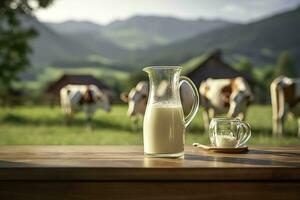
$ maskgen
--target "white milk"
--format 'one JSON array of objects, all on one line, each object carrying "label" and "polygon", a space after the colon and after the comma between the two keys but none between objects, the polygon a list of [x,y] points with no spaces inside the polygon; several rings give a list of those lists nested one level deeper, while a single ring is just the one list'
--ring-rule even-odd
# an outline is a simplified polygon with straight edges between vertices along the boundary
[{"label": "white milk", "polygon": [[144,149],[147,154],[168,154],[179,153],[184,151],[184,141],[185,125],[183,113],[181,105],[170,105],[160,103],[162,104],[153,104],[148,107],[145,114],[143,127],[144,141]]},{"label": "white milk", "polygon": [[232,136],[226,135],[216,135],[215,138],[216,143],[217,147],[224,148],[232,148],[236,147],[236,146],[238,142],[236,138]]}]

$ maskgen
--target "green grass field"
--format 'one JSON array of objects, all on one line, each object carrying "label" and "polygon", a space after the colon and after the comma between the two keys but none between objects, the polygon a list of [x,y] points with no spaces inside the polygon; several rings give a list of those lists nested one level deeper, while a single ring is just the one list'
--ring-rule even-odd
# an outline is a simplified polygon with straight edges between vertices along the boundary
[{"label": "green grass field", "polygon": [[[87,128],[84,118],[83,113],[78,113],[70,125],[66,124],[58,106],[53,108],[45,106],[23,106],[11,108],[0,108],[0,145],[43,144],[55,145],[72,144],[116,144],[120,145],[135,144],[142,144],[142,122],[140,122],[138,131],[132,131],[130,120],[126,115],[127,106],[123,105],[113,105],[111,113],[105,113],[103,110],[99,109],[94,117],[92,128]],[[296,137],[297,127],[297,122],[293,119],[288,119],[285,125],[285,134],[284,138],[273,138],[271,135],[271,106],[252,106],[249,111],[247,117],[247,121],[252,125],[252,137],[249,143],[257,145],[300,145],[300,139]],[[200,111],[188,129],[186,136],[186,143],[189,144],[196,142],[208,144],[208,136],[204,130]]]}]

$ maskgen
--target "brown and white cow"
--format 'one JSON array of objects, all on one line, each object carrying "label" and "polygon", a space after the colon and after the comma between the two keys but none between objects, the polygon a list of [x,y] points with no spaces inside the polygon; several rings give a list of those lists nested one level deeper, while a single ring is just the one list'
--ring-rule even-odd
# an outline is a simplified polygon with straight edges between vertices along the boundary
[{"label": "brown and white cow", "polygon": [[71,84],[64,86],[60,91],[60,97],[62,112],[70,119],[72,118],[75,113],[76,112],[82,110],[84,111],[87,121],[91,121],[92,116],[94,113],[98,108],[99,107],[103,107],[103,109],[107,112],[111,111],[110,110],[110,103],[108,97],[95,85],[72,85]]},{"label": "brown and white cow", "polygon": [[289,112],[295,116],[297,118],[298,122],[298,135],[300,138],[300,79],[293,79],[281,76],[277,78],[271,83],[270,89],[271,95],[272,108],[273,118],[273,134],[278,136],[282,136],[283,132],[283,125],[286,114]]},{"label": "brown and white cow", "polygon": [[136,117],[144,115],[147,103],[148,98],[149,88],[148,82],[142,81],[135,86],[135,87],[131,89],[129,93],[126,92],[122,93],[120,97],[123,102],[128,103],[128,107],[127,114],[131,119],[136,119]]},{"label": "brown and white cow", "polygon": [[[145,112],[146,109],[149,92],[149,87],[148,82],[142,81],[135,86],[137,87],[132,88],[129,93],[122,93],[120,97],[122,101],[123,101],[129,104],[128,105],[127,115],[134,121],[139,117],[137,116],[143,116]],[[180,92],[181,100],[183,107],[184,114],[187,115],[190,111],[193,105],[192,91],[190,87],[185,83],[183,83],[180,88]],[[169,87],[168,86],[166,82],[162,82],[159,87],[157,91],[158,95],[160,94],[163,95]]]},{"label": "brown and white cow", "polygon": [[241,77],[229,79],[212,79],[210,78],[202,82],[199,89],[200,93],[201,103],[204,107],[203,117],[204,121],[204,125],[207,130],[209,125],[210,119],[219,114],[227,114],[227,117],[240,118],[242,121],[245,117],[248,105],[250,104],[253,99],[253,95],[249,86],[245,79]]}]

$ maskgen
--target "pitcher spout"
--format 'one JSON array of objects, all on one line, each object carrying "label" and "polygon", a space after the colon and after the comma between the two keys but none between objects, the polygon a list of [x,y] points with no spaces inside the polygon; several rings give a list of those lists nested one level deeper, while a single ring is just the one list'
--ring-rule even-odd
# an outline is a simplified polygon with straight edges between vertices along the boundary
[{"label": "pitcher spout", "polygon": [[143,68],[143,72],[144,71],[148,73],[151,73],[153,71],[170,70],[169,71],[175,70],[176,71],[181,71],[182,67],[178,66],[151,66]]}]

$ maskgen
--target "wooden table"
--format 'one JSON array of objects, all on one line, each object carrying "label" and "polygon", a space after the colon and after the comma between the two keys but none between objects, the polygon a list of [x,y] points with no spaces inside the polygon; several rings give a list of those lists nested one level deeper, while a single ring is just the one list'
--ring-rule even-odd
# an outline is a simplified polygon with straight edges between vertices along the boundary
[{"label": "wooden table", "polygon": [[267,200],[276,199],[300,199],[300,147],[293,148],[250,147],[250,151],[246,154],[219,154],[207,153],[190,146],[186,146],[184,159],[147,158],[143,156],[142,146],[1,146],[0,151],[0,199],[81,199],[188,199],[256,199],[263,199]]}]

